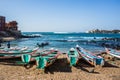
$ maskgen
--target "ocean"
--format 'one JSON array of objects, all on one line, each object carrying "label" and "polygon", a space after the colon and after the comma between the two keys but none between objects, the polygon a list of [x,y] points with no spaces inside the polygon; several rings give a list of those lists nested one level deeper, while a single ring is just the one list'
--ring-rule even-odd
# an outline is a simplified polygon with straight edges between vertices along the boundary
[{"label": "ocean", "polygon": [[60,50],[62,52],[67,52],[70,48],[74,48],[77,44],[78,45],[92,52],[99,52],[104,51],[104,47],[100,46],[99,44],[103,42],[114,43],[120,44],[119,42],[108,40],[106,41],[101,39],[106,38],[120,38],[120,34],[99,34],[87,33],[71,32],[22,32],[23,35],[41,35],[41,37],[31,38],[24,38],[16,40],[11,42],[11,45],[16,46],[22,47],[26,46],[31,48],[35,47],[37,43],[48,42],[49,42],[49,45],[44,47],[44,49],[48,49],[52,48]]}]

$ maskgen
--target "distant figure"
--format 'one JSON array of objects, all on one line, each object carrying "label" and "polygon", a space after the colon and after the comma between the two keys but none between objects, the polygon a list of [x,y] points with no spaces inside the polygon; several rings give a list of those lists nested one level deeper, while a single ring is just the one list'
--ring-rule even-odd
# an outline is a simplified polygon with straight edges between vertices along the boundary
[{"label": "distant figure", "polygon": [[80,46],[78,45],[76,45],[76,49],[80,51]]},{"label": "distant figure", "polygon": [[0,39],[0,48],[2,46],[1,43],[2,43]]},{"label": "distant figure", "polygon": [[44,48],[45,44],[43,43],[41,43],[41,47]]},{"label": "distant figure", "polygon": [[10,41],[8,41],[7,47],[10,48]]},{"label": "distant figure", "polygon": [[49,42],[42,42],[41,44],[37,43],[37,46],[40,47],[44,48],[45,46],[49,45]]}]

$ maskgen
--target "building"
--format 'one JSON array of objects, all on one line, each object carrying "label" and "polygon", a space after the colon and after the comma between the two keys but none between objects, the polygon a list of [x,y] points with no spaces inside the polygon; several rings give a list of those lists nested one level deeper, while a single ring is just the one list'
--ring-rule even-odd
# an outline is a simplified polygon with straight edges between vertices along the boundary
[{"label": "building", "polygon": [[6,23],[5,28],[5,30],[11,30],[18,31],[18,27],[17,24],[19,24],[15,21],[10,21],[12,22]]},{"label": "building", "polygon": [[13,21],[6,23],[6,20],[4,16],[0,16],[0,31],[12,30],[17,31],[18,31],[18,27],[17,24],[19,24],[15,21]]},{"label": "building", "polygon": [[5,17],[4,16],[0,16],[0,31],[4,31],[5,29]]}]

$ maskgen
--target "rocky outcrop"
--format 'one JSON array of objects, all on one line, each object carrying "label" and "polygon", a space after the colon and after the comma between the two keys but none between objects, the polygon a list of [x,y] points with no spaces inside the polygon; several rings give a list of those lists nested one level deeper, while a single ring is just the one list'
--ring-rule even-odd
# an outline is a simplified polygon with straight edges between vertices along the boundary
[{"label": "rocky outcrop", "polygon": [[88,31],[86,32],[90,33],[116,33],[114,34],[120,33],[120,30],[102,30],[97,29]]},{"label": "rocky outcrop", "polygon": [[0,37],[8,37],[10,35],[8,33],[4,31],[0,31]]},{"label": "rocky outcrop", "polygon": [[29,38],[42,37],[39,35],[22,35],[21,31],[11,30],[7,30],[5,31],[0,31],[0,41],[2,42],[7,41],[11,40],[9,41],[21,38]]},{"label": "rocky outcrop", "polygon": [[21,31],[17,31],[7,30],[8,35],[16,38],[21,38],[22,34],[21,35]]},{"label": "rocky outcrop", "polygon": [[21,38],[21,36],[22,36],[20,31],[14,31],[9,30],[5,31],[1,31],[0,33],[0,37],[10,37]]},{"label": "rocky outcrop", "polygon": [[19,31],[5,30],[7,31],[0,31],[0,42],[9,41],[21,38],[22,36],[21,32]]}]

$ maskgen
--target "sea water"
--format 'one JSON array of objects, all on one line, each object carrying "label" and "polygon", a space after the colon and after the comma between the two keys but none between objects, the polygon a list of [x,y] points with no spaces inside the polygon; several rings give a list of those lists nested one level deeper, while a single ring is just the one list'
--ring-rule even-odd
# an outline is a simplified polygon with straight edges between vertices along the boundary
[{"label": "sea water", "polygon": [[102,42],[102,38],[109,38],[107,37],[114,38],[120,38],[120,34],[100,34],[86,33],[70,32],[71,33],[67,32],[22,32],[23,35],[41,35],[41,37],[31,38],[24,38],[16,40],[11,42],[11,45],[22,47],[28,46],[27,47],[33,48],[38,45],[36,45],[37,43],[48,42],[49,44],[49,45],[44,47],[44,49],[48,49],[52,48],[57,49],[63,52],[67,52],[70,48],[74,48],[77,44],[78,45],[84,48],[93,52],[99,52],[104,51],[104,47],[103,47],[97,44],[100,42]]}]

